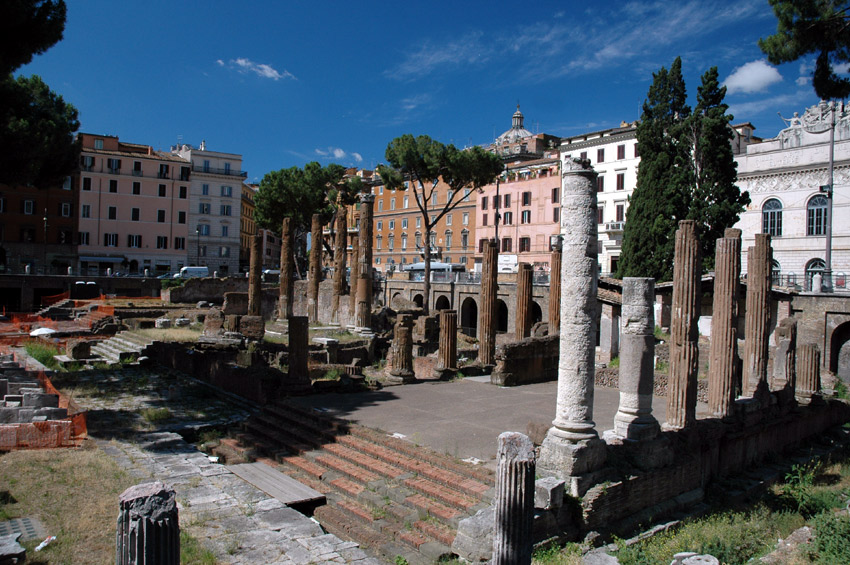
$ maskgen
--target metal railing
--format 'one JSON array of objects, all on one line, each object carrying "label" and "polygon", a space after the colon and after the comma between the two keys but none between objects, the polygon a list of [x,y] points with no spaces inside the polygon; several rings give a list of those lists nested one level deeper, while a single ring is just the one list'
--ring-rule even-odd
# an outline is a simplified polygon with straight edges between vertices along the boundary
[{"label": "metal railing", "polygon": [[208,167],[201,165],[192,165],[192,171],[211,174],[234,176],[243,178],[247,178],[247,171],[243,171],[232,169]]}]

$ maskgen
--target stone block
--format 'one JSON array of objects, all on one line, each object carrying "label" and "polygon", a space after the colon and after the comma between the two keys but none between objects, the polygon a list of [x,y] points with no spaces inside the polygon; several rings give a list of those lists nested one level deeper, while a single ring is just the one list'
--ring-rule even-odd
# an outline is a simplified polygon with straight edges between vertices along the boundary
[{"label": "stone block", "polygon": [[241,316],[233,314],[226,314],[224,318],[224,327],[225,333],[239,333],[239,321]]},{"label": "stone block", "polygon": [[4,407],[0,407],[0,424],[4,424],[13,423],[17,422],[17,412],[20,408]]},{"label": "stone block", "polygon": [[22,408],[17,409],[17,423],[28,423],[32,421],[32,418],[35,413],[35,409],[31,408]]},{"label": "stone block", "polygon": [[182,317],[174,320],[174,325],[177,327],[182,327],[189,326],[191,322],[189,318]]},{"label": "stone block", "polygon": [[171,326],[171,321],[167,318],[159,318],[155,320],[155,327],[158,328],[170,328]]},{"label": "stone block", "polygon": [[91,358],[91,344],[89,341],[77,339],[71,339],[66,343],[66,347],[65,349],[66,355],[72,359],[87,359]]},{"label": "stone block", "polygon": [[220,309],[212,308],[207,313],[204,320],[204,336],[211,337],[215,337],[219,336],[223,333],[224,317]]},{"label": "stone block", "polygon": [[553,477],[544,477],[535,481],[535,487],[534,504],[535,508],[547,510],[558,508],[563,504],[564,486],[566,481]]},{"label": "stone block", "polygon": [[248,339],[257,340],[257,341],[262,340],[265,332],[265,326],[263,316],[242,316],[239,322],[239,332]]},{"label": "stone block", "polygon": [[6,394],[15,395],[21,394],[20,390],[25,388],[36,389],[40,390],[40,386],[38,382],[26,381],[19,381],[15,382],[9,382],[8,386],[8,390]]},{"label": "stone block", "polygon": [[5,397],[5,396],[8,392],[8,379],[0,379],[0,398]]},{"label": "stone block", "polygon": [[23,394],[23,406],[30,408],[55,408],[59,406],[59,396],[55,394],[44,393],[40,391],[38,392],[27,392]]},{"label": "stone block", "polygon": [[8,394],[4,396],[4,401],[6,406],[22,406],[23,400],[23,396],[18,394]]},{"label": "stone block", "polygon": [[248,292],[229,292],[224,294],[224,303],[222,307],[222,310],[225,315],[246,315],[248,312]]},{"label": "stone block", "polygon": [[211,307],[210,303],[206,301],[200,301],[196,303],[196,308],[201,309],[207,309]]},{"label": "stone block", "polygon": [[474,515],[459,522],[457,534],[451,548],[453,552],[466,561],[472,563],[483,563],[491,560],[493,549],[493,537],[495,518],[495,506],[490,506],[479,511]]},{"label": "stone block", "polygon": [[68,413],[66,408],[52,407],[45,407],[41,408],[34,409],[34,416],[44,416],[48,420],[60,420],[64,419],[68,417]]}]

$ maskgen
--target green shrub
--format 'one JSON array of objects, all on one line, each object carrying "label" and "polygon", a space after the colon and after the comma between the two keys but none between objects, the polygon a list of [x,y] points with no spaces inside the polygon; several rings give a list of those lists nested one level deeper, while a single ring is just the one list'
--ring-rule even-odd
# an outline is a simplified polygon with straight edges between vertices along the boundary
[{"label": "green shrub", "polygon": [[618,368],[620,364],[620,360],[619,357],[614,357],[609,361],[608,366],[610,368]]},{"label": "green shrub", "polygon": [[164,408],[147,408],[142,410],[141,413],[142,417],[147,421],[151,423],[155,423],[168,420],[172,418],[172,413],[168,408],[162,407]]},{"label": "green shrub", "polygon": [[785,483],[781,488],[780,502],[789,509],[799,513],[806,518],[810,518],[826,510],[837,506],[840,502],[837,493],[830,490],[818,489],[814,487],[816,479],[821,470],[821,463],[817,463],[805,465],[801,464],[793,466],[791,471],[785,475]]},{"label": "green shrub", "polygon": [[30,341],[25,344],[25,349],[28,355],[50,369],[56,370],[59,366],[58,362],[53,357],[60,354],[60,350],[56,346],[46,343],[38,341]]},{"label": "green shrub", "polygon": [[199,541],[184,531],[180,531],[180,563],[187,565],[215,565],[216,561],[215,555],[209,550],[202,547]]},{"label": "green shrub", "polygon": [[161,289],[168,289],[182,287],[188,279],[178,278],[179,279],[167,278],[161,280]]},{"label": "green shrub", "polygon": [[817,563],[850,563],[850,517],[837,515],[828,510],[816,516],[813,521],[815,536],[812,546],[812,560]]},{"label": "green shrub", "polygon": [[835,397],[841,399],[850,400],[850,393],[847,386],[843,381],[837,379],[834,389]]}]

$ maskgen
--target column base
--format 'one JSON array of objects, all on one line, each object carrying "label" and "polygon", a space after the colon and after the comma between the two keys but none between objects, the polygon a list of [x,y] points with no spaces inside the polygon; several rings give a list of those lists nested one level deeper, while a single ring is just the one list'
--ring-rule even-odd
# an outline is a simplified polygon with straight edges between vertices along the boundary
[{"label": "column base", "polygon": [[603,432],[604,441],[610,446],[622,450],[630,463],[642,470],[651,470],[667,466],[673,463],[674,453],[667,438],[658,436],[648,440],[637,440],[626,438],[618,434],[613,429]]},{"label": "column base", "polygon": [[416,378],[415,373],[411,370],[400,370],[396,371],[387,371],[385,379],[389,384],[403,384],[416,382]]},{"label": "column base", "polygon": [[632,419],[622,417],[618,414],[615,418],[614,425],[614,429],[605,432],[605,438],[607,442],[610,433],[625,439],[639,441],[645,441],[654,439],[660,432],[660,426],[655,418],[651,416],[642,418],[636,417]]},{"label": "column base", "polygon": [[542,474],[553,476],[566,480],[593,472],[602,468],[607,458],[607,444],[597,437],[593,437],[582,439],[571,439],[566,436],[564,431],[552,426],[548,432],[541,446],[537,465]]},{"label": "column base", "polygon": [[445,368],[435,368],[432,372],[433,378],[438,379],[442,381],[448,381],[452,380],[456,377],[457,373],[457,369]]}]

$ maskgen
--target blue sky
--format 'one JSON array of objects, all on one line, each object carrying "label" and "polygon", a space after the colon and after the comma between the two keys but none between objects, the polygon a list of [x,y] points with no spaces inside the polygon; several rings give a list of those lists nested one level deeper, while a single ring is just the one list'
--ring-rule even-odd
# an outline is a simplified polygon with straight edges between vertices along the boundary
[{"label": "blue sky", "polygon": [[487,143],[507,128],[518,101],[531,131],[568,136],[615,126],[638,118],[653,73],[680,54],[691,101],[704,71],[715,64],[730,90],[726,97],[736,121],[754,122],[757,136],[772,137],[784,126],[776,112],[787,117],[818,101],[810,85],[811,60],[772,67],[755,42],[776,30],[776,20],[766,0],[609,2],[446,2],[162,1],[130,2],[70,0],[64,40],[23,68],[19,74],[37,74],[80,110],[81,132],[118,135],[122,140],[167,149],[178,141],[197,145],[205,139],[209,149],[243,154],[249,181],[259,181],[266,172],[314,161],[370,168],[383,161],[387,142],[403,133],[424,134],[460,146]]}]

